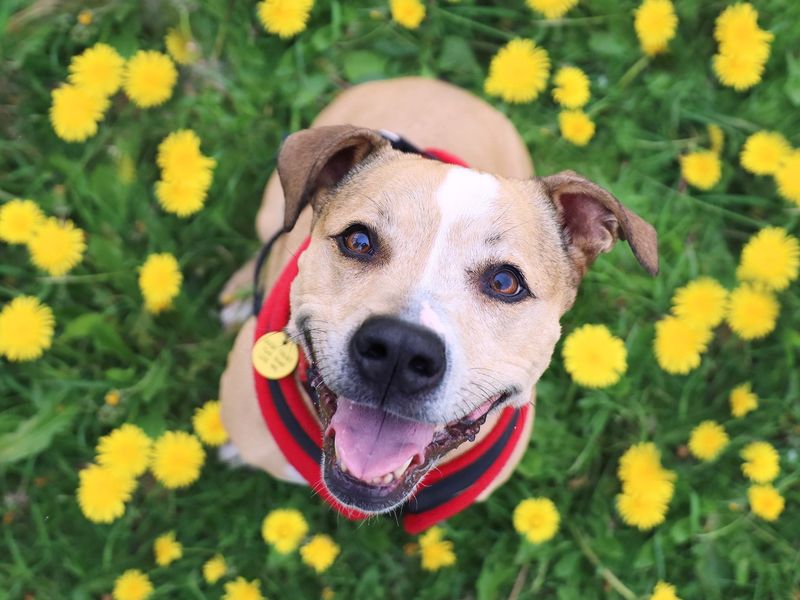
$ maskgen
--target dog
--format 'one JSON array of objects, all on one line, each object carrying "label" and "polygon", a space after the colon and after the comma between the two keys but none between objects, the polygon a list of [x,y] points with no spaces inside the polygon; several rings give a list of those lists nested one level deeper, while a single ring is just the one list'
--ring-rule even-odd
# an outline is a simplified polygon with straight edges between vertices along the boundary
[{"label": "dog", "polygon": [[[255,275],[270,304],[245,322],[236,339],[220,384],[223,422],[243,461],[281,480],[309,485],[342,513],[354,519],[400,509],[408,531],[419,531],[485,497],[508,479],[526,449],[533,425],[536,383],[549,364],[560,333],[559,319],[573,304],[583,275],[599,254],[609,251],[619,238],[627,241],[640,264],[654,276],[658,270],[657,236],[653,227],[622,205],[611,193],[571,170],[536,178],[525,143],[507,118],[484,101],[448,83],[411,77],[360,84],[341,93],[308,128],[288,136],[282,145],[256,220],[259,238],[272,241],[268,258],[257,270],[252,260],[229,282],[224,297]],[[255,338],[280,329],[300,348],[300,369],[276,382],[254,373],[251,359]],[[436,152],[411,153],[397,143],[397,133],[416,147],[437,148],[458,159],[435,160]]]}]

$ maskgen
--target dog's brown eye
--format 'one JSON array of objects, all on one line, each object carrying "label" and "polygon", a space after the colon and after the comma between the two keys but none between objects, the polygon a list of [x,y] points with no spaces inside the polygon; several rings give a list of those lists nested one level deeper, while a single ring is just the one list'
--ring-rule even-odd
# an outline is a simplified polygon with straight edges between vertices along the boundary
[{"label": "dog's brown eye", "polygon": [[355,258],[369,258],[375,253],[375,246],[373,242],[369,231],[366,227],[359,225],[352,225],[340,235],[336,237],[342,252]]},{"label": "dog's brown eye", "polygon": [[516,268],[509,265],[496,266],[487,270],[482,277],[484,290],[487,295],[500,300],[508,302],[513,302],[531,295],[526,286],[524,279],[520,273]]},{"label": "dog's brown eye", "polygon": [[509,270],[504,269],[495,273],[490,284],[493,291],[501,295],[511,296],[517,293],[520,288],[520,283],[515,274]]},{"label": "dog's brown eye", "polygon": [[348,250],[355,253],[362,254],[368,254],[372,249],[371,241],[368,234],[363,231],[354,231],[345,237],[344,243]]}]

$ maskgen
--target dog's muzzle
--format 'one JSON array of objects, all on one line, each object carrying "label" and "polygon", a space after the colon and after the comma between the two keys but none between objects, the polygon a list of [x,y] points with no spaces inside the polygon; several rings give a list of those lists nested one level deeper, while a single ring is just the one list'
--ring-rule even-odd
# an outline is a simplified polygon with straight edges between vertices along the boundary
[{"label": "dog's muzzle", "polygon": [[393,509],[409,497],[425,475],[442,456],[468,440],[474,440],[488,413],[509,397],[507,391],[494,394],[463,418],[444,424],[429,423],[409,416],[424,413],[423,408],[441,385],[447,366],[445,345],[433,331],[392,317],[381,316],[367,319],[351,338],[348,357],[355,370],[354,381],[345,385],[342,394],[335,393],[325,382],[313,362],[313,346],[309,335],[305,336],[312,351],[312,365],[309,370],[309,382],[316,394],[315,402],[323,425],[323,481],[333,495],[342,503],[365,512],[378,513]]}]

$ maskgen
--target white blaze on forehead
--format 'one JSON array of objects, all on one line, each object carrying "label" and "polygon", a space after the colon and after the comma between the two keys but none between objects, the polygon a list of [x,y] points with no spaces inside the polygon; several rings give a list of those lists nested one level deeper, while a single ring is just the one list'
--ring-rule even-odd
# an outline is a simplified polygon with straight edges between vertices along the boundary
[{"label": "white blaze on forehead", "polygon": [[[467,221],[488,215],[492,210],[499,192],[499,183],[494,176],[455,166],[451,167],[436,192],[436,198],[439,209],[440,219],[435,239],[427,260],[421,283],[423,287],[427,286],[436,275],[440,262],[447,250],[449,237],[452,230]],[[457,265],[459,269],[464,265]]]},{"label": "white blaze on forehead", "polygon": [[439,226],[439,234],[445,232],[460,219],[478,217],[489,212],[493,206],[499,190],[499,183],[495,177],[488,174],[476,172],[462,167],[455,166],[450,168],[445,178],[436,191],[436,197],[441,216],[441,222]]},{"label": "white blaze on forehead", "polygon": [[[435,194],[440,218],[433,244],[427,257],[422,257],[425,267],[417,288],[418,297],[425,298],[432,292],[440,290],[442,278],[456,270],[462,271],[466,266],[457,256],[467,249],[449,248],[449,242],[452,231],[472,220],[488,216],[493,209],[499,192],[499,183],[495,177],[457,166],[450,168]],[[440,334],[446,341],[452,320],[440,312],[443,307],[437,302],[431,304],[426,300],[420,304],[419,322]],[[454,290],[450,298],[458,295],[462,290]]]}]

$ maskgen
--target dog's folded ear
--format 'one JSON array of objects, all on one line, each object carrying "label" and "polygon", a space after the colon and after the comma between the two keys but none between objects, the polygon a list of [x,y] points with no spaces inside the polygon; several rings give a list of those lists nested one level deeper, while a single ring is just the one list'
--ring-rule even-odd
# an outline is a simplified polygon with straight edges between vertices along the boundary
[{"label": "dog's folded ear", "polygon": [[618,239],[627,240],[637,260],[652,275],[656,275],[659,269],[656,231],[652,226],[624,206],[608,191],[573,171],[564,171],[540,179],[555,207],[563,229],[571,258],[582,275],[599,254],[610,250]]},{"label": "dog's folded ear", "polygon": [[314,204],[319,196],[319,192],[334,186],[356,165],[375,151],[389,146],[389,142],[374,130],[347,125],[337,125],[312,128],[299,131],[286,138],[279,152],[277,168],[285,199],[284,231],[291,230],[303,208],[310,203]]}]

